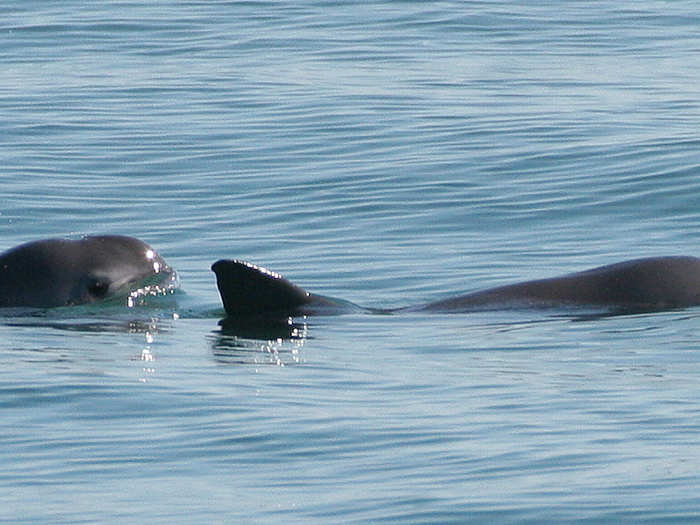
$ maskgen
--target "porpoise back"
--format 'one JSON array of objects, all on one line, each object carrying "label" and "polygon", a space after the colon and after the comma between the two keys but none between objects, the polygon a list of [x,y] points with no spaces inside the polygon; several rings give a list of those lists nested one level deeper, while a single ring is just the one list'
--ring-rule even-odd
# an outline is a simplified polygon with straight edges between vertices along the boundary
[{"label": "porpoise back", "polygon": [[365,309],[343,300],[312,294],[290,282],[278,274],[246,262],[235,260],[220,260],[212,266],[226,311],[229,316],[253,315],[289,315],[319,313],[336,313],[361,310],[382,313],[404,311],[450,312],[467,312],[487,309],[582,306],[600,307],[613,310],[659,310],[700,305],[700,258],[685,256],[671,256],[631,260],[558,277],[522,282],[483,290],[420,305],[392,310]]},{"label": "porpoise back", "polygon": [[456,312],[504,306],[562,306],[571,305],[612,307],[624,309],[665,309],[700,305],[700,259],[688,256],[670,256],[637,259],[591,269],[558,277],[529,281],[502,286],[434,302],[418,307],[422,310],[441,312]]}]

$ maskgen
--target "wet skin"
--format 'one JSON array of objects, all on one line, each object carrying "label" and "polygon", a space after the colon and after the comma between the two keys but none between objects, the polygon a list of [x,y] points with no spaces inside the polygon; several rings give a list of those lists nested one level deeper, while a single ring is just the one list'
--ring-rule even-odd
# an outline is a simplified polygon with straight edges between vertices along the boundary
[{"label": "wet skin", "polygon": [[87,237],[75,240],[61,239],[50,239],[26,243],[11,249],[0,255],[0,307],[23,307],[46,308],[94,303],[129,294],[136,289],[146,287],[171,286],[176,280],[176,274],[150,246],[136,238],[114,235]]},{"label": "wet skin", "polygon": [[246,262],[234,260],[219,260],[212,266],[226,312],[231,316],[318,314],[331,314],[357,310],[381,313],[408,311],[443,312],[467,312],[487,309],[549,307],[588,306],[630,311],[660,310],[700,305],[700,259],[694,257],[678,256],[637,259],[552,278],[529,281],[492,288],[425,304],[392,310],[366,309],[343,300],[312,294],[288,281],[278,274]]},{"label": "wet skin", "polygon": [[[219,260],[212,267],[228,318],[279,317],[301,314],[334,314],[356,311],[379,313],[406,312],[467,312],[486,309],[547,307],[590,306],[626,310],[660,310],[700,305],[700,258],[678,256],[637,259],[552,278],[535,280],[500,286],[424,304],[391,310],[364,308],[344,300],[310,293],[275,273],[258,266],[238,260]],[[79,240],[51,239],[26,243],[0,254],[0,307],[25,307],[46,308],[94,303],[128,295],[137,289],[168,289],[177,285],[177,274],[149,245],[135,238],[117,235],[88,236]]]}]

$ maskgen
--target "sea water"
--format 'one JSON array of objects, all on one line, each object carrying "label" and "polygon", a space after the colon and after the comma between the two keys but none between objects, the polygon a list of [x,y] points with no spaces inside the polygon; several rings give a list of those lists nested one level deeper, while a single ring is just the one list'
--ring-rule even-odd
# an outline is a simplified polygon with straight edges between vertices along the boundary
[{"label": "sea water", "polygon": [[183,288],[174,305],[84,309],[6,316],[0,323],[0,522],[264,523],[431,523],[694,522],[700,513],[700,310],[598,318],[565,311],[509,311],[462,314],[348,315],[294,319],[299,329],[294,338],[245,338],[218,327],[221,309],[210,264],[221,257],[245,259],[282,273],[307,289],[373,307],[402,307],[518,280],[551,276],[635,257],[668,254],[697,255],[700,225],[700,68],[700,10],[695,2],[313,2],[7,1],[0,8],[0,247],[48,237],[118,232],[143,238],[179,271]]}]

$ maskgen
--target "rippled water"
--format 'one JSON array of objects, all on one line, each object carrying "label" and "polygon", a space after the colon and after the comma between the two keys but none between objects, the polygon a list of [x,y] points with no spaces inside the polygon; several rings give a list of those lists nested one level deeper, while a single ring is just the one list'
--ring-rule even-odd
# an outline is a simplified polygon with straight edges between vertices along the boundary
[{"label": "rippled water", "polygon": [[134,235],[150,243],[180,272],[184,291],[171,303],[131,309],[93,308],[6,317],[0,325],[0,460],[0,520],[11,522],[397,522],[694,522],[700,510],[698,310],[594,319],[567,312],[485,312],[468,315],[349,315],[296,320],[299,331],[290,339],[240,337],[217,326],[220,308],[210,263],[221,257],[241,258],[270,267],[311,290],[369,306],[391,307],[415,304],[514,280],[549,276],[644,255],[698,254],[700,174],[699,99],[700,10],[694,2],[520,2],[182,2],[10,3],[0,6],[0,229],[3,249],[31,239],[107,232]]}]

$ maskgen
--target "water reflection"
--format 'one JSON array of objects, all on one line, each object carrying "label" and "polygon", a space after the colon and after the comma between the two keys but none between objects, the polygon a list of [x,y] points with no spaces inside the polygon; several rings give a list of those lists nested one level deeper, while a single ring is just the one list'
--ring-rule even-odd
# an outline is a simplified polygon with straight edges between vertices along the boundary
[{"label": "water reflection", "polygon": [[8,320],[3,323],[5,326],[16,327],[45,328],[50,328],[63,331],[87,333],[135,333],[152,334],[167,331],[167,327],[164,327],[159,323],[160,319],[156,318],[152,318],[147,320],[139,319],[122,320],[116,319],[84,320],[59,320],[42,318],[44,319],[32,319]]},{"label": "water reflection", "polygon": [[145,383],[155,374],[156,370],[152,364],[155,360],[155,357],[152,352],[152,345],[155,339],[154,336],[154,332],[148,331],[145,334],[145,344],[140,353],[131,359],[135,361],[141,361],[143,364],[139,381]]},{"label": "water reflection", "polygon": [[219,321],[222,334],[231,335],[247,339],[269,340],[284,339],[299,339],[305,337],[307,328],[305,321],[299,322],[290,317],[277,318],[273,317],[228,317]]},{"label": "water reflection", "polygon": [[280,366],[284,366],[301,363],[301,350],[307,338],[308,330],[306,322],[295,321],[291,318],[282,319],[270,318],[227,318],[220,321],[221,331],[215,334],[212,345],[212,351],[215,361],[226,364],[270,364]]},{"label": "water reflection", "polygon": [[4,333],[6,343],[4,358],[15,354],[17,361],[31,363],[76,363],[82,365],[90,364],[92,374],[101,372],[106,363],[127,359],[133,362],[137,375],[138,381],[146,382],[156,373],[154,345],[159,335],[171,331],[172,327],[171,319],[155,317],[135,318],[131,317],[111,318],[67,318],[64,313],[49,312],[42,315],[30,315],[3,319],[0,328],[7,329]]}]

